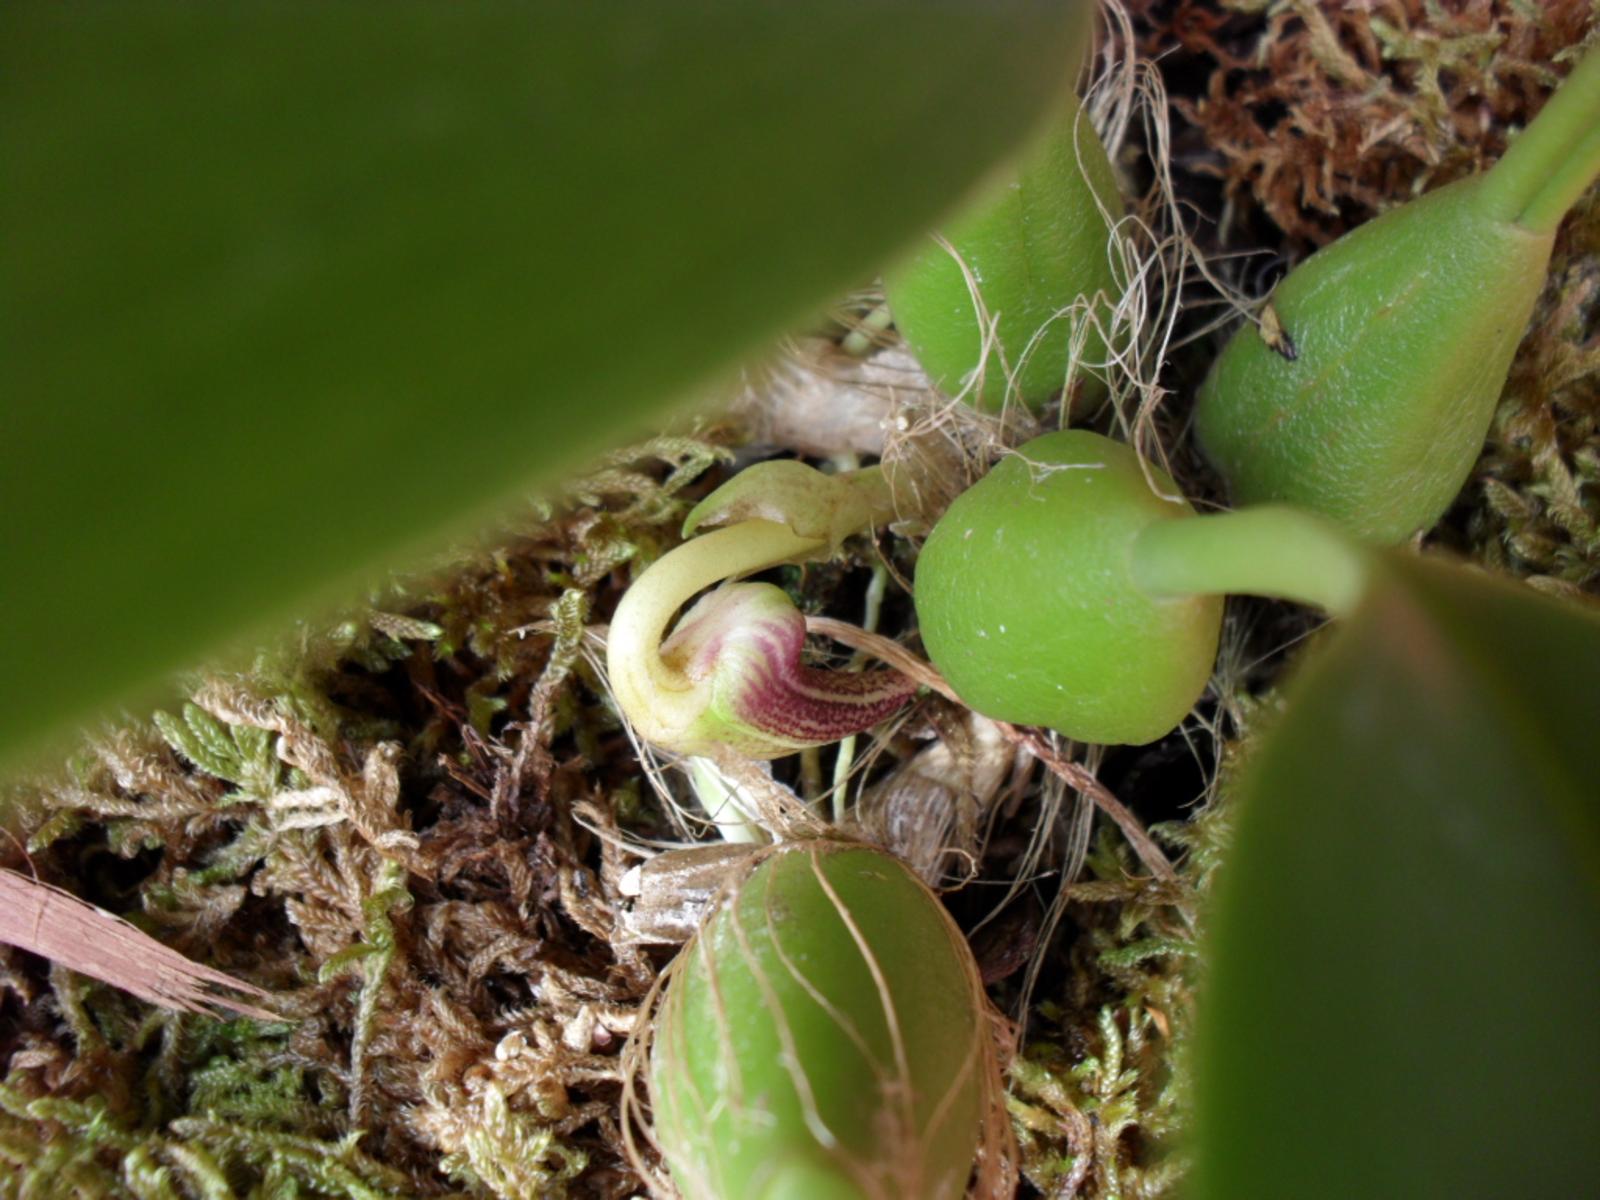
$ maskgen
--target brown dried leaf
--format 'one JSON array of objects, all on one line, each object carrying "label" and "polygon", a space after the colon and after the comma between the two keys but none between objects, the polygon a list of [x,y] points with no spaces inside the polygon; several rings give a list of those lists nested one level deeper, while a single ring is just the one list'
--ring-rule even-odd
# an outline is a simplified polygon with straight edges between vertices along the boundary
[{"label": "brown dried leaf", "polygon": [[62,966],[120,988],[149,1003],[188,1012],[215,1015],[220,1008],[261,1020],[277,1020],[273,1013],[229,994],[265,999],[267,993],[224,972],[194,962],[135,928],[128,922],[56,887],[6,869],[0,869],[0,941],[45,957]]}]

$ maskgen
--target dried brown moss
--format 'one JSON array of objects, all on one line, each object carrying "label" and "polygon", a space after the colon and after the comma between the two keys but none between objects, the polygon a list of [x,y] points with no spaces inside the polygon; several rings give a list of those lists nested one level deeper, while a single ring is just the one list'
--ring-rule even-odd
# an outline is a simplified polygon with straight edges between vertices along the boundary
[{"label": "dried brown moss", "polygon": [[1454,0],[1370,0],[1360,4],[1286,0],[1131,0],[1145,52],[1162,60],[1180,127],[1174,142],[1178,169],[1221,180],[1223,241],[1229,242],[1257,212],[1270,220],[1292,247],[1323,244],[1365,219],[1432,187],[1481,169],[1498,159],[1514,131],[1526,125],[1564,72],[1573,50],[1596,27],[1596,11],[1590,0]]}]

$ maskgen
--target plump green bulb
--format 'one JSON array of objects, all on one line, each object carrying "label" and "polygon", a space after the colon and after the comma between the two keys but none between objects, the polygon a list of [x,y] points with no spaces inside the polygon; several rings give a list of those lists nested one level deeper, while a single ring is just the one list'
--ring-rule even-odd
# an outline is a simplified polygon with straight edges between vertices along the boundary
[{"label": "plump green bulb", "polygon": [[1002,1103],[981,986],[967,945],[934,896],[898,861],[879,851],[839,843],[811,842],[777,846],[727,892],[676,965],[655,1021],[649,1071],[656,1138],[684,1200],[859,1200],[887,1196],[956,1200],[965,1196],[988,1106]]},{"label": "plump green bulb", "polygon": [[1478,180],[1466,180],[1436,191],[1368,223],[1311,257],[1283,280],[1270,299],[1272,316],[1283,330],[1272,347],[1255,324],[1241,327],[1214,365],[1201,391],[1196,426],[1203,449],[1229,482],[1235,502],[1281,500],[1322,512],[1368,540],[1393,544],[1434,523],[1459,491],[1483,443],[1509,367],[1541,287],[1553,237],[1484,216],[1478,203]]},{"label": "plump green bulb", "polygon": [[1196,427],[1203,449],[1229,482],[1236,503],[1279,500],[1325,515],[1371,543],[1396,543],[1433,524],[1457,495],[1481,449],[1512,359],[1537,301],[1560,217],[1600,170],[1600,56],[1591,52],[1493,171],[1439,189],[1363,225],[1306,260],[1279,283],[1259,323],[1243,326],[1218,358],[1200,393]]},{"label": "plump green bulb", "polygon": [[924,642],[932,661],[967,704],[990,717],[1055,729],[1079,741],[1140,744],[1164,736],[1192,707],[1209,679],[1220,633],[1222,599],[1213,594],[1154,595],[1134,579],[1134,548],[1141,534],[1158,523],[1192,519],[1193,511],[1165,474],[1141,462],[1129,447],[1093,433],[1074,430],[1044,435],[1025,444],[955,501],[924,544],[915,574],[915,602]]},{"label": "plump green bulb", "polygon": [[[984,384],[972,398],[983,408],[998,409],[1007,397],[1007,367],[1016,379],[1015,399],[1034,409],[1064,387],[1076,328],[1086,320],[1083,313],[1060,315],[1087,296],[1114,299],[1119,293],[1111,251],[1112,227],[1124,211],[1112,166],[1090,122],[1074,99],[1010,171],[991,183],[980,198],[941,231],[961,261],[929,238],[914,256],[884,275],[887,296],[896,324],[935,385],[954,395],[982,364]],[[997,319],[997,350],[984,359],[982,325],[970,291],[975,283],[990,319]],[[1108,358],[1105,342],[1091,324],[1082,348],[1081,361],[1100,364]],[[1104,384],[1083,376],[1082,399],[1104,396]],[[1101,323],[1109,320],[1110,304],[1094,305]]]}]

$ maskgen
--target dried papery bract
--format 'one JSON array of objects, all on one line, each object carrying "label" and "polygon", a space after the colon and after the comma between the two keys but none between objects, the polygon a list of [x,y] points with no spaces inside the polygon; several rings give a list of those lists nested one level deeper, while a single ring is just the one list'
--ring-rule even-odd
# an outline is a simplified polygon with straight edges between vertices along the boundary
[{"label": "dried papery bract", "polygon": [[1435,523],[1459,491],[1480,451],[1511,363],[1540,292],[1558,224],[1600,171],[1600,50],[1591,50],[1498,164],[1482,176],[1458,181],[1384,214],[1321,250],[1282,279],[1255,322],[1235,334],[1211,370],[1200,396],[1196,426],[1205,452],[1228,480],[1236,502],[1284,501],[1326,515],[1363,538],[1394,544]]},{"label": "dried papery bract", "polygon": [[699,599],[668,638],[667,628],[677,610],[709,585],[774,566],[827,555],[848,535],[888,518],[892,511],[887,486],[877,470],[830,477],[795,461],[775,461],[747,469],[696,507],[685,522],[686,535],[713,523],[734,522],[689,540],[654,563],[634,582],[617,607],[608,638],[608,673],[618,704],[642,739],[659,748],[690,755],[737,754],[752,758],[770,758],[837,740],[878,723],[909,699],[916,685],[896,672],[835,673],[803,664],[805,627],[802,615],[782,590],[769,584],[729,583]]},{"label": "dried papery bract", "polygon": [[916,606],[924,642],[936,667],[965,702],[986,716],[1019,724],[1049,726],[1078,741],[1138,744],[1158,739],[1178,724],[1203,692],[1216,656],[1225,594],[1248,593],[1298,600],[1341,614],[1356,605],[1366,583],[1368,557],[1321,518],[1275,506],[1197,517],[1168,477],[1123,444],[1087,431],[1071,430],[1042,436],[1024,445],[954,503],[924,545],[916,572]]},{"label": "dried papery bract", "polygon": [[1016,764],[1017,745],[1006,738],[996,723],[964,709],[957,717],[939,723],[938,734],[926,747],[865,790],[853,816],[867,840],[895,851],[928,885],[937,887],[946,881],[967,878],[974,872],[985,836],[985,815]]},{"label": "dried papery bract", "polygon": [[653,1123],[650,1134],[684,1200],[954,1200],[965,1195],[976,1163],[981,1195],[1010,1195],[1011,1158],[993,1024],[967,943],[931,892],[896,859],[864,846],[813,841],[786,844],[763,853],[725,895],[663,981],[664,993],[648,1033],[632,1046],[635,1067],[647,1066]]}]

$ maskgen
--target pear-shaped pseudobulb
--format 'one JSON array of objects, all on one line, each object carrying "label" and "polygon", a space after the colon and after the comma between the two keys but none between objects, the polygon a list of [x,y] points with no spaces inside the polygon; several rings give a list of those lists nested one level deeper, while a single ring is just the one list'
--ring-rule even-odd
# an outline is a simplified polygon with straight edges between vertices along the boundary
[{"label": "pear-shaped pseudobulb", "polygon": [[[1007,398],[1010,372],[1016,386],[1014,398],[1034,409],[1064,388],[1075,342],[1081,341],[1080,363],[1101,364],[1108,358],[1102,333],[1119,290],[1114,264],[1113,228],[1124,212],[1115,176],[1102,143],[1075,99],[1011,169],[993,181],[979,199],[940,231],[955,255],[930,237],[912,257],[884,275],[887,297],[897,326],[935,385],[953,396],[982,365],[982,387],[970,397],[981,407],[997,410]],[[989,319],[998,321],[996,345],[985,358],[983,322],[971,296],[975,285]],[[1103,382],[1090,375],[1078,375],[1080,410],[1105,395]]]},{"label": "pear-shaped pseudobulb", "polygon": [[967,943],[932,893],[899,861],[877,850],[835,842],[789,842],[773,848],[728,889],[673,968],[652,1032],[649,1073],[656,1138],[684,1200],[854,1200],[882,1196],[959,1200],[964,1196],[985,1129],[1005,1131],[1003,1102],[981,983]]},{"label": "pear-shaped pseudobulb", "polygon": [[1185,716],[1205,687],[1215,658],[1223,604],[1219,595],[1153,596],[1133,578],[1133,551],[1140,534],[1155,523],[1194,518],[1167,475],[1142,462],[1129,447],[1091,432],[1071,430],[1034,438],[956,500],[927,540],[916,567],[915,602],[924,643],[935,666],[969,706],[992,718],[1053,728],[1079,741],[1141,744],[1165,735]]}]

